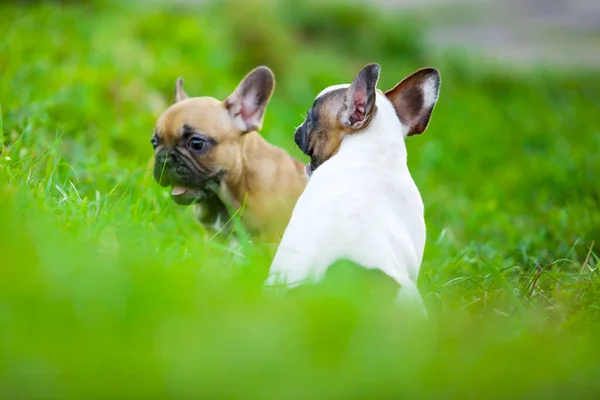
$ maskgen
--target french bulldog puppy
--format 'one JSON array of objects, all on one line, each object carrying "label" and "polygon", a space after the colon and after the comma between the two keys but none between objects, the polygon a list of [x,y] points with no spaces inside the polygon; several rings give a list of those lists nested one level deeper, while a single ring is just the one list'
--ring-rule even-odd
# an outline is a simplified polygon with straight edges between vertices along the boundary
[{"label": "french bulldog puppy", "polygon": [[437,70],[429,68],[417,71],[386,92],[376,90],[380,69],[378,64],[369,64],[357,75],[352,84],[336,85],[325,89],[318,95],[301,126],[297,128],[294,137],[298,147],[311,158],[305,172],[311,177],[297,203],[271,266],[267,285],[282,284],[289,288],[305,283],[315,283],[322,280],[330,266],[339,261],[349,261],[368,269],[378,269],[399,284],[398,298],[406,296],[422,305],[416,283],[424,251],[426,233],[423,201],[407,167],[406,137],[423,133],[427,127],[438,97],[440,76]]},{"label": "french bulldog puppy", "polygon": [[201,224],[211,233],[230,234],[232,225],[230,221],[232,212],[241,209],[241,220],[250,234],[270,242],[278,242],[290,217],[293,208],[306,183],[302,162],[289,155],[282,149],[270,144],[256,132],[261,128],[266,107],[274,88],[274,76],[270,69],[263,66],[255,69],[246,76],[232,94],[222,101],[209,97],[191,98],[184,92],[182,78],[177,80],[174,104],[165,111],[159,118],[151,141],[155,152],[153,177],[162,187],[171,187],[171,197],[177,204],[184,205],[194,204],[196,216]]}]

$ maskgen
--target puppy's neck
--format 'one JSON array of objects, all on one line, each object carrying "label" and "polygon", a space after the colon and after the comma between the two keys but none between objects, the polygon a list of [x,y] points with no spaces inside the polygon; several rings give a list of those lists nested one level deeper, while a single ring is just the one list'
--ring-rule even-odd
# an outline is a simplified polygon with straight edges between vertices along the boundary
[{"label": "puppy's neck", "polygon": [[245,160],[245,154],[248,154],[248,150],[260,146],[269,145],[258,132],[253,131],[246,134],[242,137],[236,153],[231,158],[231,164],[224,181],[226,191],[232,198],[233,204],[239,207],[244,201],[244,197],[249,190],[248,183],[251,177],[248,176],[249,172],[247,166],[248,160]]},{"label": "puppy's neck", "polygon": [[[386,155],[396,159],[398,162],[406,164],[407,155],[405,143],[406,129],[399,120],[391,102],[382,94],[378,92],[376,100],[377,109],[375,114],[367,127],[359,132],[346,136],[343,140],[338,153],[367,154],[378,155],[382,157]],[[387,164],[388,160],[384,157],[381,161]],[[369,163],[374,161],[369,159]]]}]

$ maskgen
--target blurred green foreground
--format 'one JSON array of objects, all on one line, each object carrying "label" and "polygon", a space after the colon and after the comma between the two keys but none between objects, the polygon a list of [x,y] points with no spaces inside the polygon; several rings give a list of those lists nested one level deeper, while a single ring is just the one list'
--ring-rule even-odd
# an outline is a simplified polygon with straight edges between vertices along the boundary
[{"label": "blurred green foreground", "polygon": [[[348,3],[274,1],[210,3],[104,2],[0,3],[0,399],[225,398],[229,399],[476,398],[596,398],[600,397],[599,260],[591,246],[600,244],[600,73],[591,71],[513,70],[459,54],[432,55],[421,35],[431,21],[421,15],[395,15]],[[363,65],[374,60],[382,65],[380,88],[386,89],[419,67],[436,66],[442,73],[441,96],[426,134],[408,139],[410,168],[425,200],[428,240],[420,284],[431,318],[428,324],[356,293],[356,283],[349,278],[331,290],[295,298],[266,296],[261,289],[273,249],[246,242],[238,253],[204,235],[187,208],[176,206],[149,176],[150,140],[156,117],[170,104],[176,77],[183,76],[188,94],[226,97],[249,70],[262,63],[273,68],[278,84],[267,112],[263,136],[300,157],[291,136],[317,93],[326,86],[350,81]]]}]

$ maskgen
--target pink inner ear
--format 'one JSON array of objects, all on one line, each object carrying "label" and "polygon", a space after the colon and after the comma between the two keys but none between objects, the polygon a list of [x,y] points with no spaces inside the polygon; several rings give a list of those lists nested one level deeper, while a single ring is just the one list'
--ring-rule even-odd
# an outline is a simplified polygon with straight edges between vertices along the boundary
[{"label": "pink inner ear", "polygon": [[350,124],[354,124],[358,122],[362,122],[365,118],[364,107],[357,107],[351,115],[350,118]]},{"label": "pink inner ear", "polygon": [[242,108],[240,112],[241,117],[246,121],[247,120],[251,118],[256,112],[257,111],[253,111],[243,108]]},{"label": "pink inner ear", "polygon": [[354,106],[353,104],[354,109],[349,119],[351,124],[355,124],[355,123],[364,121],[365,117],[366,96],[362,93],[356,91],[354,94]]},{"label": "pink inner ear", "polygon": [[240,111],[241,117],[242,115],[243,120],[248,122],[251,118],[255,117],[259,110],[259,107],[255,104],[255,100],[256,94],[251,92],[245,95],[242,99],[242,106]]}]

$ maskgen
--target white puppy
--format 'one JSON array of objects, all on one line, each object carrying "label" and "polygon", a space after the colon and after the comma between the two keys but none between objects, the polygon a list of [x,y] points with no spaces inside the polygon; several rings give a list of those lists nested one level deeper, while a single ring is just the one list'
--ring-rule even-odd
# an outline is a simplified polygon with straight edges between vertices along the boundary
[{"label": "white puppy", "polygon": [[323,278],[329,266],[337,260],[346,259],[369,269],[379,269],[397,282],[402,288],[399,293],[420,301],[416,283],[423,255],[426,238],[423,203],[419,192],[408,170],[405,137],[424,132],[438,97],[440,77],[436,69],[422,69],[416,72],[385,93],[376,89],[380,69],[378,64],[368,64],[357,76],[351,85],[330,86],[318,95],[304,122],[295,132],[295,141],[304,153],[312,158],[305,170],[311,179],[297,203],[271,266],[267,285],[284,284],[290,288],[300,284],[317,282]]}]

